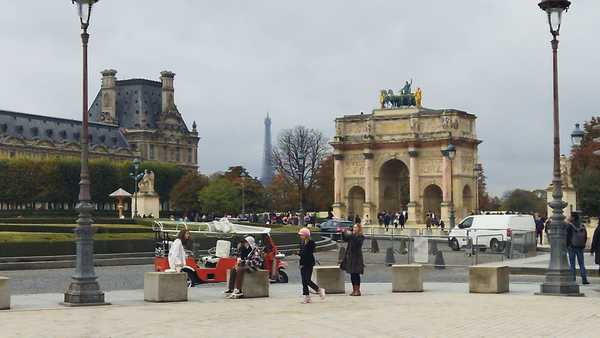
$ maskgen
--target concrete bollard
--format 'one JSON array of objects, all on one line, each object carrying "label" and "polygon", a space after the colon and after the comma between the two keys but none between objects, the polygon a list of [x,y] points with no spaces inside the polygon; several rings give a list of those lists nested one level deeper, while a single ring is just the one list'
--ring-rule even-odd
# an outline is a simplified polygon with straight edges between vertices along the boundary
[{"label": "concrete bollard", "polygon": [[10,293],[10,278],[6,277],[0,277],[0,310],[5,310],[10,309],[11,296]]},{"label": "concrete bollard", "polygon": [[187,273],[163,272],[146,272],[144,275],[144,300],[150,302],[173,302],[188,301]]},{"label": "concrete bollard", "polygon": [[371,241],[371,252],[374,253],[379,253],[380,250],[379,247],[377,239],[373,237]]},{"label": "concrete bollard", "polygon": [[390,266],[394,264],[395,264],[396,261],[395,260],[393,248],[387,248],[386,252],[385,261],[386,266]]},{"label": "concrete bollard", "polygon": [[315,266],[313,270],[314,278],[316,282],[320,287],[325,289],[327,294],[345,293],[345,283],[344,272],[337,266]]},{"label": "concrete bollard", "polygon": [[440,250],[439,249],[435,255],[435,269],[442,270],[440,269],[445,269],[445,263],[443,255],[443,252]]},{"label": "concrete bollard", "polygon": [[416,264],[411,264],[409,265],[393,265],[391,270],[392,272],[392,292],[423,292],[423,266]]},{"label": "concrete bollard", "polygon": [[508,266],[471,266],[469,269],[469,289],[470,293],[502,293],[509,292],[509,286],[510,282],[509,278],[510,270]]}]

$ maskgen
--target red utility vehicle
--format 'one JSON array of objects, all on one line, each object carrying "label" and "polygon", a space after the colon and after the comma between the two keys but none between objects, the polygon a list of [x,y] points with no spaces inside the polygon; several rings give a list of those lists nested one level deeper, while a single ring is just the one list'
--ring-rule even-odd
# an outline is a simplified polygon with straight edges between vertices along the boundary
[{"label": "red utility vehicle", "polygon": [[[208,255],[198,259],[194,257],[193,252],[187,251],[186,265],[182,270],[188,274],[188,285],[192,286],[204,283],[227,282],[227,271],[233,268],[237,264],[236,249],[229,250],[225,247],[225,253],[215,247],[208,250]],[[277,247],[269,233],[271,229],[230,224],[228,226],[234,229],[226,234],[228,239],[241,238],[251,234],[260,243],[264,258],[263,269],[268,270],[272,282],[287,283],[288,277],[285,271],[287,264],[284,260],[285,255],[278,252]],[[169,270],[168,253],[169,247],[180,229],[194,227],[191,223],[175,223],[175,229],[165,229],[164,222],[155,222],[153,227],[156,245],[154,263],[155,271],[160,272]],[[203,224],[207,226],[208,230],[214,230],[214,227],[201,222],[198,231],[189,230],[191,234],[203,233],[214,236],[219,233],[201,230]]]}]

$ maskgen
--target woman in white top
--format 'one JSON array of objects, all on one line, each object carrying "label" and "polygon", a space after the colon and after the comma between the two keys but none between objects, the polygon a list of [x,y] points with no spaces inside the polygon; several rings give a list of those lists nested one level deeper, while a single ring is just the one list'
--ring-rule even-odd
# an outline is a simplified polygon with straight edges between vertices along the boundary
[{"label": "woman in white top", "polygon": [[180,272],[182,268],[186,265],[186,254],[184,246],[184,243],[187,243],[191,238],[189,231],[184,229],[179,232],[176,239],[172,244],[169,250],[168,260],[170,269],[175,271]]}]

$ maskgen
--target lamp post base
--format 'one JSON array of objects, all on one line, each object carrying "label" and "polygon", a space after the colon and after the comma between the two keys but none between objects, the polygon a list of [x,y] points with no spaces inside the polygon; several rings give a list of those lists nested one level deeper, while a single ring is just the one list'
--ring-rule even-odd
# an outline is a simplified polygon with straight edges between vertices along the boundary
[{"label": "lamp post base", "polygon": [[105,302],[104,293],[100,290],[99,285],[95,279],[73,279],[68,288],[64,294],[64,301],[60,304],[73,307],[76,306],[93,306],[110,305],[110,303]]},{"label": "lamp post base", "polygon": [[540,292],[535,293],[535,295],[562,296],[581,297],[586,295],[580,292],[579,285],[574,281],[570,271],[555,271],[547,273],[545,282],[540,285]]}]

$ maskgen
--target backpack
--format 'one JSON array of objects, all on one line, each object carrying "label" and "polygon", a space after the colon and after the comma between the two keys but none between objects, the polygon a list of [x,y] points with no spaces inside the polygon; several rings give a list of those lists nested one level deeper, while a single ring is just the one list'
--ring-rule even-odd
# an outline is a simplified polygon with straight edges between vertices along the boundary
[{"label": "backpack", "polygon": [[571,245],[574,247],[579,248],[583,248],[586,246],[587,238],[585,227],[581,226],[579,227],[574,227],[573,225],[573,230],[571,240]]}]

